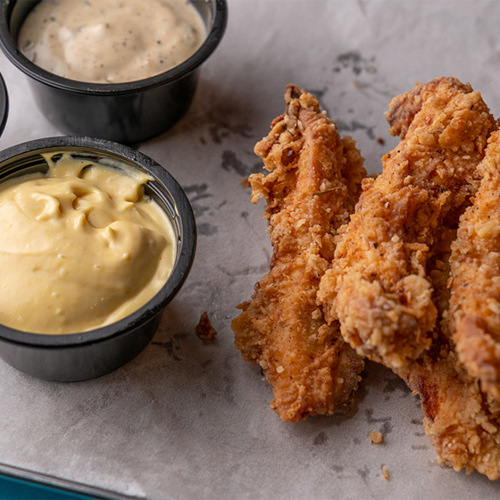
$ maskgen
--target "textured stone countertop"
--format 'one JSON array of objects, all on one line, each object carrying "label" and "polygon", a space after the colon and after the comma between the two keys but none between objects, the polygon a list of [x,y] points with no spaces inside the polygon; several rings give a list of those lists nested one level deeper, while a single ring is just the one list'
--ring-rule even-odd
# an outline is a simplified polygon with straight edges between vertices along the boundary
[{"label": "textured stone countertop", "polygon": [[[163,165],[187,191],[197,219],[198,245],[194,266],[183,288],[168,308],[161,328],[150,345],[136,359],[115,372],[95,380],[68,384],[46,382],[32,378],[0,362],[0,463],[98,487],[127,496],[151,499],[345,499],[498,498],[500,485],[479,474],[466,475],[439,465],[430,438],[424,434],[419,401],[397,377],[384,368],[369,362],[352,409],[347,415],[310,418],[298,424],[285,424],[268,408],[272,394],[259,369],[244,362],[235,347],[229,321],[238,314],[234,306],[250,297],[254,284],[268,269],[271,251],[263,215],[264,204],[249,204],[250,190],[241,183],[248,174],[261,170],[261,162],[253,153],[254,144],[268,132],[272,119],[284,111],[284,85],[293,82],[315,94],[343,133],[356,138],[370,172],[380,171],[380,157],[397,143],[388,134],[384,113],[392,97],[436,76],[454,76],[480,90],[493,113],[500,117],[500,39],[498,35],[500,4],[495,0],[229,0],[229,23],[219,50],[204,64],[193,106],[176,127],[137,148]],[[1,149],[32,139],[60,134],[37,109],[25,77],[0,54],[0,68],[10,93],[10,116],[0,143]],[[194,333],[195,326],[205,310],[217,332],[215,342],[205,343]],[[383,432],[384,444],[372,445],[368,434],[374,430]],[[387,467],[389,479],[384,479],[383,466]]]}]

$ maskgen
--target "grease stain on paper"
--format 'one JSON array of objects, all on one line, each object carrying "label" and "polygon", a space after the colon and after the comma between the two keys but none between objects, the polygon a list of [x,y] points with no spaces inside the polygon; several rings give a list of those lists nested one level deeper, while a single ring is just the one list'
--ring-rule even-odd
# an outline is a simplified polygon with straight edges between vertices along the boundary
[{"label": "grease stain on paper", "polygon": [[359,75],[363,73],[373,74],[378,73],[375,64],[375,57],[367,58],[363,57],[359,51],[349,51],[339,55],[336,60],[336,64],[333,68],[333,72],[341,72],[344,70],[351,70],[355,75]]}]

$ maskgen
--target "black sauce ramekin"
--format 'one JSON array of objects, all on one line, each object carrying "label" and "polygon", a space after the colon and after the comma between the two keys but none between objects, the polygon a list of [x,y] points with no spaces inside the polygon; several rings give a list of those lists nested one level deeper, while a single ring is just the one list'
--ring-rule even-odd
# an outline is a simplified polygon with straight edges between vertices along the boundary
[{"label": "black sauce ramekin", "polygon": [[194,257],[196,242],[196,228],[192,208],[183,190],[173,177],[155,161],[138,151],[123,145],[99,139],[84,137],[53,137],[31,141],[17,145],[0,152],[0,183],[16,176],[47,170],[48,166],[42,154],[68,152],[74,155],[117,168],[116,163],[121,163],[149,174],[153,179],[145,184],[145,194],[155,200],[166,213],[172,222],[177,240],[177,254],[174,268],[166,283],[152,299],[138,310],[122,320],[107,326],[89,331],[52,335],[24,332],[0,325],[0,358],[19,370],[42,379],[62,382],[79,381],[98,377],[116,369],[133,359],[148,345],[158,328],[165,308],[180,289],[189,271]]},{"label": "black sauce ramekin", "polygon": [[0,45],[10,61],[28,76],[37,104],[47,119],[65,134],[93,136],[126,144],[135,144],[156,136],[172,127],[187,111],[192,101],[196,88],[201,64],[213,53],[223,36],[227,21],[227,9],[226,0],[190,0],[200,13],[207,27],[207,36],[201,47],[186,61],[166,72],[143,80],[116,84],[104,84],[80,82],[57,76],[35,65],[22,54],[17,45],[17,38],[21,25],[29,12],[37,2],[32,0],[0,0]]}]

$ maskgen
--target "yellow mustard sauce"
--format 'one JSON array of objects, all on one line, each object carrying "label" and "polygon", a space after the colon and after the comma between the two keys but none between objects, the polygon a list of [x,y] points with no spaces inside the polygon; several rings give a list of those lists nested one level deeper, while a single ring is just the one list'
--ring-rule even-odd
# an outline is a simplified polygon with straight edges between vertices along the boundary
[{"label": "yellow mustard sauce", "polygon": [[28,174],[0,183],[0,314],[0,323],[27,332],[51,334],[74,333],[93,329],[110,324],[134,312],[151,299],[167,281],[175,262],[176,254],[176,240],[172,223],[162,208],[154,201],[144,195],[143,186],[149,179],[147,175],[127,167],[126,171],[75,158],[65,152],[54,164],[52,155],[45,157],[49,164],[49,173]]}]

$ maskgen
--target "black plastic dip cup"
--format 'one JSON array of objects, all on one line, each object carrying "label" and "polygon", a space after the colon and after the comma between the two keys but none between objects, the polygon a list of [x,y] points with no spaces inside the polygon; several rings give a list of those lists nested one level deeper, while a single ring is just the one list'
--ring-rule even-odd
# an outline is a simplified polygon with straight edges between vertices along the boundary
[{"label": "black plastic dip cup", "polygon": [[0,44],[9,60],[28,76],[37,104],[45,116],[64,134],[88,135],[127,144],[134,144],[156,136],[172,127],[187,111],[192,101],[196,88],[201,64],[211,55],[221,41],[227,21],[227,9],[226,0],[191,0],[202,16],[207,28],[207,37],[201,47],[189,59],[168,71],[150,78],[131,82],[112,84],[87,83],[67,79],[51,73],[35,65],[22,54],[17,45],[17,39],[22,23],[37,1],[29,0],[1,0],[0,11]]},{"label": "black plastic dip cup", "polygon": [[194,257],[196,238],[195,220],[190,204],[183,190],[171,175],[152,159],[137,151],[126,146],[102,140],[83,137],[52,137],[26,142],[0,152],[0,183],[12,178],[30,173],[47,171],[48,166],[42,154],[70,152],[73,156],[117,168],[117,162],[147,173],[154,179],[145,184],[145,194],[156,201],[167,214],[172,223],[177,241],[177,253],[175,265],[168,280],[155,296],[138,310],[125,318],[107,326],[89,331],[54,335],[22,332],[0,324],[0,357],[12,366],[35,377],[55,381],[78,381],[97,377],[113,371],[134,358],[149,344],[159,326],[163,311],[179,290],[187,276]]}]

